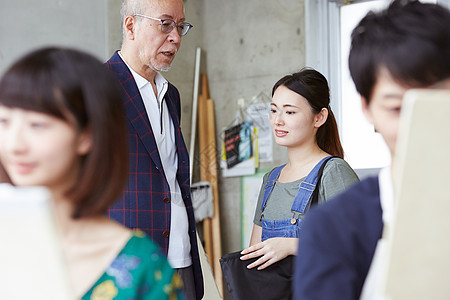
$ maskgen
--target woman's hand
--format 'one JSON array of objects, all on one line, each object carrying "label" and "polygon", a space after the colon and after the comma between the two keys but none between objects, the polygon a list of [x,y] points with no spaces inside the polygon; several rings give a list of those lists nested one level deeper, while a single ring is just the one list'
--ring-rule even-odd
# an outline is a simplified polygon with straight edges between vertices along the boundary
[{"label": "woman's hand", "polygon": [[257,269],[260,270],[264,269],[274,263],[283,259],[289,255],[296,255],[298,246],[298,238],[294,238],[274,237],[276,238],[271,238],[264,241],[251,246],[245,249],[241,253],[243,256],[240,257],[241,260],[246,260],[252,258],[261,257],[254,262],[248,265],[247,268],[250,269],[259,266]]}]

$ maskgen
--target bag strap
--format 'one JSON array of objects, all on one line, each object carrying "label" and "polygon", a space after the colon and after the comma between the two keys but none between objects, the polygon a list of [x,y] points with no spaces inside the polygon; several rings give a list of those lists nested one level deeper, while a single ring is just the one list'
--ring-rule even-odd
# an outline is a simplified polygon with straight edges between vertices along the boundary
[{"label": "bag strap", "polygon": [[336,158],[338,156],[330,156],[324,161],[319,170],[318,173],[317,183],[313,193],[311,197],[311,207],[318,204],[319,187],[321,182],[321,178],[325,167],[328,161],[332,159],[332,158]]}]

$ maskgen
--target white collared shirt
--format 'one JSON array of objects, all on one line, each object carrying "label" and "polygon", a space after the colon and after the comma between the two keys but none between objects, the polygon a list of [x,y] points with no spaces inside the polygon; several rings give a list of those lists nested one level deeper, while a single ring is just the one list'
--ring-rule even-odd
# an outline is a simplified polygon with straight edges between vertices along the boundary
[{"label": "white collared shirt", "polygon": [[175,140],[175,132],[173,123],[164,97],[168,88],[168,81],[161,75],[158,72],[155,79],[158,97],[156,97],[151,83],[133,70],[125,61],[119,52],[120,56],[130,70],[133,76],[141,95],[151,125],[158,149],[159,154],[166,178],[168,182],[171,193],[171,218],[168,253],[167,257],[170,264],[173,268],[182,268],[192,265],[192,259],[190,254],[191,248],[188,230],[188,220],[186,208],[182,198],[180,187],[176,178],[178,166],[178,158]]}]

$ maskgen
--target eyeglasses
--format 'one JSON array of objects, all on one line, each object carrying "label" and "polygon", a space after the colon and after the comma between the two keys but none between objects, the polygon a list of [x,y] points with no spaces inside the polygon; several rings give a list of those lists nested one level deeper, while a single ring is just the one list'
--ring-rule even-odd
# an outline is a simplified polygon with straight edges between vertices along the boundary
[{"label": "eyeglasses", "polygon": [[189,23],[185,22],[181,22],[180,24],[176,24],[175,20],[169,19],[163,19],[155,18],[148,16],[140,14],[135,14],[132,16],[137,16],[153,20],[160,21],[161,23],[161,30],[162,32],[167,34],[171,32],[175,26],[176,28],[177,26],[177,30],[180,35],[181,36],[185,36],[188,32],[188,31],[194,26]]}]

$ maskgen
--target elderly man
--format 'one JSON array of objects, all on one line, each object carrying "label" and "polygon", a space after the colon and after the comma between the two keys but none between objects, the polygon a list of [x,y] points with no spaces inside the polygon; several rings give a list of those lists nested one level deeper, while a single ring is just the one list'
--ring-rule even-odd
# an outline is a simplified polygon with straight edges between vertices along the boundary
[{"label": "elderly man", "polygon": [[116,52],[106,64],[114,72],[121,83],[128,122],[128,135],[130,164],[129,179],[121,198],[109,211],[109,216],[128,227],[142,230],[154,240],[166,252],[169,262],[173,268],[177,269],[183,280],[186,299],[201,299],[203,295],[203,282],[197,247],[194,214],[190,196],[189,165],[189,158],[180,128],[180,97],[177,89],[159,73],[168,70],[181,44],[181,39],[193,26],[185,21],[184,8],[181,0],[124,0],[121,8],[123,39],[121,50]]}]

